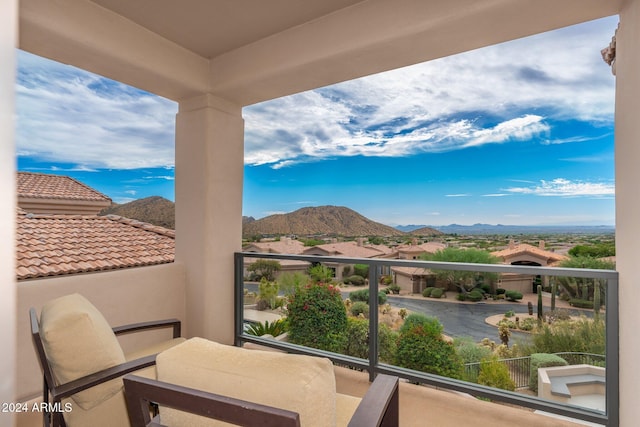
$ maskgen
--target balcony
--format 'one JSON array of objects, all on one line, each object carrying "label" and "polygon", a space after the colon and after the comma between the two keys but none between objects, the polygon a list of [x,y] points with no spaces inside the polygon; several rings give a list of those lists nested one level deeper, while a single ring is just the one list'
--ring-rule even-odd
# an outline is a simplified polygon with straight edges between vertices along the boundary
[{"label": "balcony", "polygon": [[[617,273],[611,271],[583,270],[496,265],[434,263],[419,261],[346,258],[271,254],[237,253],[235,257],[236,281],[226,286],[233,288],[236,296],[234,322],[220,318],[212,327],[233,329],[237,345],[247,342],[280,349],[285,351],[329,357],[334,362],[338,389],[341,393],[362,396],[367,389],[370,379],[377,373],[387,373],[405,378],[401,385],[401,426],[422,426],[427,418],[438,426],[478,424],[495,426],[515,424],[537,426],[552,422],[568,426],[573,424],[533,413],[534,409],[606,425],[616,425],[618,380],[617,375],[617,313],[615,309],[617,294]],[[607,366],[606,387],[606,412],[595,411],[492,388],[386,364],[378,361],[376,340],[372,341],[367,360],[245,334],[243,327],[243,266],[244,258],[295,259],[308,262],[327,262],[343,264],[369,264],[370,295],[376,296],[380,271],[391,266],[423,267],[488,272],[598,278],[606,282]],[[156,266],[126,269],[116,271],[19,282],[18,291],[18,312],[24,315],[18,317],[18,369],[18,401],[38,401],[41,391],[41,377],[29,337],[27,310],[32,306],[39,309],[44,302],[57,296],[79,291],[92,301],[113,325],[167,317],[188,318],[186,311],[186,278],[184,266],[180,262]],[[167,333],[156,331],[142,340],[124,336],[121,340],[125,352],[132,352]],[[34,426],[41,421],[37,413],[19,415],[18,426]],[[378,321],[375,314],[379,310],[371,308],[369,323],[369,336],[377,336]],[[377,307],[379,300],[375,297],[369,300],[370,307]],[[188,322],[183,326],[188,337],[191,327]],[[477,399],[472,396],[490,399],[493,403]]]},{"label": "balcony", "polygon": [[[603,17],[618,14],[620,19],[616,65],[617,83],[615,128],[616,160],[616,234],[618,282],[619,303],[608,302],[607,316],[620,317],[619,347],[607,349],[609,367],[624,366],[618,390],[608,395],[609,415],[616,416],[612,406],[619,406],[619,425],[636,426],[640,411],[637,401],[637,385],[640,381],[638,323],[637,255],[640,251],[640,204],[637,196],[640,179],[640,127],[636,116],[640,108],[640,42],[636,29],[640,27],[640,0],[433,1],[325,1],[312,10],[288,10],[297,2],[285,1],[280,9],[259,9],[260,30],[243,35],[237,22],[247,11],[232,5],[229,16],[218,17],[218,2],[191,2],[171,11],[172,2],[154,2],[152,15],[143,7],[106,0],[11,0],[0,3],[2,69],[0,83],[8,95],[0,97],[0,135],[0,175],[4,187],[0,194],[0,268],[2,332],[0,401],[9,402],[35,397],[40,389],[39,372],[28,337],[27,311],[30,306],[38,308],[48,299],[70,292],[82,292],[99,307],[113,325],[161,317],[182,318],[187,336],[201,336],[226,343],[251,339],[234,331],[234,253],[240,251],[244,136],[242,107],[293,93]],[[176,264],[16,283],[14,271],[15,174],[14,107],[11,92],[14,82],[14,47],[85,69],[179,102],[176,132]],[[492,425],[521,425],[524,418],[537,426],[542,418],[521,410],[468,399],[450,393],[423,387],[417,390],[428,398],[415,400],[425,405],[415,416],[423,421],[430,416],[459,421],[471,416],[475,425],[489,418]],[[446,387],[442,379],[417,375],[416,381]],[[500,400],[502,394],[488,389],[464,390]],[[354,361],[374,370],[392,369],[370,360]],[[1,424],[12,425],[16,417],[2,412]],[[124,347],[133,351],[136,342],[125,342]],[[405,405],[403,421],[412,416]],[[211,25],[211,18],[229,22]],[[452,383],[455,390],[468,385]],[[339,380],[342,385],[356,382]]]}]

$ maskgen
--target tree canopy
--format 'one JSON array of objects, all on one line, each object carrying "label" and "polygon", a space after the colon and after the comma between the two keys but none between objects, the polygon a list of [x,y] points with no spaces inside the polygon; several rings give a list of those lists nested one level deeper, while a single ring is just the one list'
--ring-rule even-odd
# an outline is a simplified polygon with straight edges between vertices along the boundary
[{"label": "tree canopy", "polygon": [[[499,258],[492,255],[488,252],[476,249],[464,249],[449,247],[430,254],[424,253],[420,258],[424,260],[434,261],[464,263],[495,264],[499,262]],[[487,283],[497,280],[499,274],[486,272],[482,273],[471,271],[450,270],[432,269],[432,272],[436,275],[437,279],[445,281],[449,284],[458,287],[462,292],[466,292],[472,289],[482,282]]]}]

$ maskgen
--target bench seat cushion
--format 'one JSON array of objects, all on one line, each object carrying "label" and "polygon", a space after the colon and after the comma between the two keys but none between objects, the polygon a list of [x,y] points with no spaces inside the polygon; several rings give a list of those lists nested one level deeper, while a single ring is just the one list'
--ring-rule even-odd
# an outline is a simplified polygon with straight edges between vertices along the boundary
[{"label": "bench seat cushion", "polygon": [[[222,395],[292,411],[299,413],[302,427],[329,427],[336,426],[336,400],[335,377],[331,361],[325,358],[287,354],[257,350],[249,350],[217,343],[199,338],[193,338],[158,355],[156,364],[158,380]],[[162,424],[173,427],[220,426],[228,426],[225,423],[162,407],[160,411]]]}]

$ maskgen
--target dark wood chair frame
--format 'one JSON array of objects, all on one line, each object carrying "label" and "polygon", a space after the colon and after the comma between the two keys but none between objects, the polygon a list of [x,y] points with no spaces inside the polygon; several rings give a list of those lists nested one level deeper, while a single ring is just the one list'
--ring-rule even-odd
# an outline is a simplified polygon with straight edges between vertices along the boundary
[{"label": "dark wood chair frame", "polygon": [[[40,326],[36,310],[32,307],[29,313],[30,317],[32,341],[43,373],[43,399],[48,410],[43,411],[43,427],[66,427],[62,411],[50,411],[49,409],[61,407],[61,400],[79,392],[113,379],[144,368],[155,365],[156,354],[151,355],[124,363],[86,376],[64,384],[57,384],[54,378],[52,370],[46,355],[40,333]],[[131,324],[112,328],[116,335],[121,335],[143,331],[171,327],[173,331],[173,338],[181,337],[181,322],[177,319],[166,319],[163,320]]]},{"label": "dark wood chair frame", "polygon": [[[246,427],[300,427],[300,419],[298,413],[190,388],[133,375],[128,375],[123,378],[129,415],[132,427],[164,427],[158,415],[152,419],[149,410],[149,404],[153,403],[198,415]],[[397,427],[399,423],[399,400],[398,377],[379,374],[366,393],[348,425],[350,427]]]}]

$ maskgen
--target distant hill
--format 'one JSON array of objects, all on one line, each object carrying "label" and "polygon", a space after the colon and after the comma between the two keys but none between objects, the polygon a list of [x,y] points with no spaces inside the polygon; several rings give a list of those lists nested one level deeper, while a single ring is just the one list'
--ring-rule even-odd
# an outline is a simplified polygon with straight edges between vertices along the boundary
[{"label": "distant hill", "polygon": [[346,207],[330,206],[322,206],[318,207],[305,207],[290,213],[273,215],[244,224],[243,231],[243,236],[268,235],[286,235],[290,234],[301,235],[318,235],[322,234],[348,236],[389,236],[404,235],[405,233],[392,227],[372,221],[358,213]]},{"label": "distant hill", "polygon": [[434,226],[432,227],[446,234],[478,235],[503,234],[594,234],[611,233],[615,232],[615,227],[606,225],[591,226],[569,225],[546,226],[544,225],[533,226],[505,225],[500,224],[494,225],[477,223],[479,224],[467,225],[452,224],[444,226]]},{"label": "distant hill", "polygon": [[127,218],[134,219],[156,225],[171,229],[175,229],[175,203],[159,196],[152,196],[146,198],[135,200],[131,202],[123,204],[112,204],[112,206],[101,211],[98,215],[106,215],[110,214],[122,216]]},{"label": "distant hill", "polygon": [[251,216],[243,216],[242,219],[242,223],[243,225],[251,222],[255,221],[255,218]]},{"label": "distant hill", "polygon": [[409,234],[417,236],[432,236],[441,235],[445,234],[443,232],[431,227],[423,226],[421,228],[415,229],[408,231],[408,235]]}]

